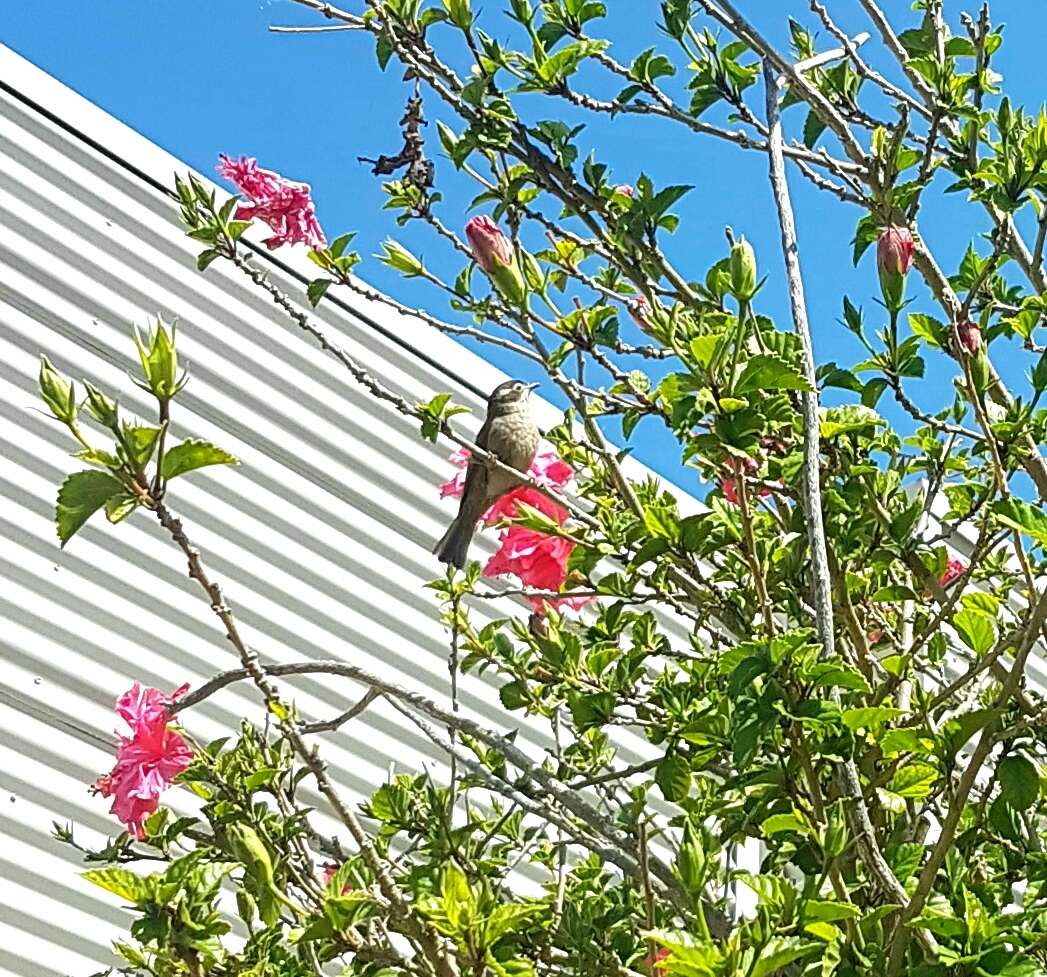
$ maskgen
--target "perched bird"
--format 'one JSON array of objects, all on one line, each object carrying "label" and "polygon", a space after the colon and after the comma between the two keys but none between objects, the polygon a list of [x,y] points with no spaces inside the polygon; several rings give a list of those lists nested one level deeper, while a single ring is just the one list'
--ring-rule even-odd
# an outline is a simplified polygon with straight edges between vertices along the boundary
[{"label": "perched bird", "polygon": [[[526,384],[517,380],[509,380],[497,386],[489,396],[485,421],[475,440],[477,444],[504,464],[526,474],[534,459],[541,435],[530,414],[529,397],[538,384]],[[502,496],[520,484],[510,473],[495,469],[479,457],[469,462],[458,514],[433,550],[440,561],[462,569],[466,563],[469,546],[479,521],[487,510]]]}]

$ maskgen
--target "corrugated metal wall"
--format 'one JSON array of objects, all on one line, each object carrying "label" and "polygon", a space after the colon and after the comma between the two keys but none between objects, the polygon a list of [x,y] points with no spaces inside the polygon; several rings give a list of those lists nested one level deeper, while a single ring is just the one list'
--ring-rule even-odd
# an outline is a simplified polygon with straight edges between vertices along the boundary
[{"label": "corrugated metal wall", "polygon": [[[167,184],[182,164],[0,46],[0,541],[0,975],[86,975],[111,962],[108,946],[126,920],[112,898],[77,878],[82,866],[74,852],[50,839],[51,821],[71,822],[91,844],[115,831],[104,800],[88,796],[87,785],[112,764],[113,697],[135,679],[167,689],[235,664],[206,603],[185,577],[182,558],[147,515],[137,514],[117,528],[97,518],[61,552],[52,523],[54,493],[65,474],[77,468],[65,430],[40,412],[35,392],[39,353],[44,352],[60,370],[120,392],[125,409],[147,411],[147,402],[128,380],[131,326],[159,313],[180,322],[180,350],[192,367],[192,381],[177,403],[172,434],[212,439],[241,458],[241,467],[203,471],[178,482],[170,500],[239,613],[250,641],[273,660],[344,657],[412,686],[446,694],[446,642],[432,594],[420,586],[439,572],[428,550],[452,510],[437,499],[436,485],[447,476],[446,449],[421,444],[414,425],[360,391],[341,367],[291,328],[246,280],[217,266],[199,275],[172,202],[144,176]],[[501,378],[489,365],[426,327],[361,302],[355,315],[326,304],[318,317],[330,334],[384,382],[414,401],[450,388],[459,400],[478,408],[479,400],[444,373],[457,370],[488,390]],[[406,771],[436,759],[427,742],[394,711],[378,703],[330,740],[324,750],[339,781],[354,793],[371,792],[394,764]],[[184,719],[193,734],[205,739],[221,734],[255,703],[249,689],[233,687]],[[296,680],[296,700],[309,718],[333,716],[362,691],[349,684]],[[504,728],[509,721],[489,684],[469,676],[460,684],[463,708]],[[381,334],[374,322],[416,344],[416,352]],[[636,759],[642,742],[625,742],[624,762]],[[275,278],[300,295],[297,281],[274,268]],[[542,732],[528,728],[520,739],[537,744]],[[291,261],[308,275],[309,263],[299,254]]]}]

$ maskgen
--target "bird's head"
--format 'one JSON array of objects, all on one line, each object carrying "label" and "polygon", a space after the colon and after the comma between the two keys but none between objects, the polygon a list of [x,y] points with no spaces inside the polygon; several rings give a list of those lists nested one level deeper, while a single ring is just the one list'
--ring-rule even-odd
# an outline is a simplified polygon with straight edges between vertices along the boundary
[{"label": "bird's head", "polygon": [[514,410],[526,404],[531,394],[540,384],[534,383],[529,384],[518,380],[508,380],[498,385],[491,393],[488,400],[488,413],[502,413]]}]

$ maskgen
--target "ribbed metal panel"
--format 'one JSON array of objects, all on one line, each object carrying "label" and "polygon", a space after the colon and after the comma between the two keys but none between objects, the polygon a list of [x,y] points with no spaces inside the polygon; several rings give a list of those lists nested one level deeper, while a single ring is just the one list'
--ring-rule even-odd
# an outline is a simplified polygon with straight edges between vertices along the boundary
[{"label": "ribbed metal panel", "polygon": [[[172,434],[211,439],[239,456],[241,467],[196,473],[176,483],[171,501],[237,610],[249,641],[271,660],[343,658],[447,701],[447,643],[434,598],[422,585],[440,572],[428,550],[453,511],[435,491],[448,474],[447,450],[420,442],[415,425],[360,390],[341,366],[293,329],[245,279],[218,264],[199,275],[172,201],[162,191],[185,166],[0,45],[0,541],[0,975],[86,975],[113,962],[108,946],[129,920],[112,898],[79,880],[80,859],[50,838],[51,821],[72,822],[85,843],[97,844],[116,829],[103,800],[89,796],[86,786],[112,764],[113,697],[136,679],[168,690],[187,680],[194,685],[235,662],[205,602],[186,578],[182,559],[155,523],[141,513],[115,529],[97,518],[61,552],[53,529],[53,502],[60,479],[77,467],[66,432],[40,412],[35,389],[41,351],[63,371],[120,392],[124,409],[148,412],[148,402],[128,380],[131,325],[161,314],[180,323],[180,350],[192,367],[192,381],[177,403]],[[479,411],[481,399],[458,376],[487,391],[504,377],[493,367],[423,324],[361,299],[348,308],[325,302],[317,316],[327,333],[377,377],[410,400],[427,399],[442,389]],[[439,768],[441,757],[403,717],[381,702],[325,741],[324,753],[338,782],[356,799],[369,793],[395,769]],[[199,740],[224,734],[258,707],[250,688],[234,685],[182,719]],[[293,684],[295,701],[308,719],[333,716],[364,691],[352,684],[299,678]],[[491,683],[469,675],[459,683],[462,709],[495,727],[513,729]],[[641,738],[619,738],[623,764],[651,755]],[[535,751],[548,743],[546,731],[531,723],[520,730],[518,743]],[[300,298],[300,281],[272,265],[273,279]],[[510,605],[478,602],[477,618],[504,613]],[[1047,685],[1042,657],[1029,666],[1035,688]],[[304,255],[281,256],[295,272],[311,276]],[[186,791],[167,795],[176,809],[190,809]],[[669,620],[666,627],[683,643],[686,633]],[[697,502],[684,497],[680,509],[695,512]],[[545,404],[548,425],[560,418]]]},{"label": "ribbed metal panel", "polygon": [[[86,786],[112,762],[113,697],[135,679],[167,690],[236,664],[205,602],[184,575],[183,559],[148,516],[139,513],[117,528],[97,518],[61,552],[51,523],[56,487],[76,464],[66,432],[39,411],[35,390],[39,353],[45,353],[60,370],[121,393],[123,408],[148,414],[148,402],[128,380],[131,325],[159,314],[179,322],[180,351],[192,366],[192,381],[176,406],[172,434],[211,439],[239,456],[241,467],[197,473],[177,483],[170,501],[237,609],[249,641],[272,660],[341,657],[447,701],[446,639],[432,594],[421,586],[440,569],[428,552],[452,512],[435,488],[448,475],[447,450],[420,443],[415,426],[359,389],[340,365],[317,350],[232,268],[197,272],[173,204],[146,176],[165,185],[185,166],[13,54],[0,50],[0,540],[0,974],[85,975],[111,963],[108,945],[127,920],[111,898],[79,880],[76,854],[50,839],[51,821],[68,822],[91,844],[116,830],[103,800],[89,796]],[[412,401],[444,389],[477,409],[479,398],[452,378],[464,374],[486,391],[502,378],[490,365],[422,325],[360,300],[350,312],[326,303],[318,317],[324,328],[371,372]],[[434,749],[398,714],[379,702],[324,744],[336,779],[356,797],[368,793],[395,768],[415,771],[438,760]],[[222,734],[257,706],[249,688],[232,687],[183,719],[201,740]],[[294,697],[308,719],[333,716],[363,691],[348,682],[295,680]],[[512,728],[490,683],[469,676],[460,683],[462,708],[493,725]],[[646,754],[642,740],[623,741],[624,763]],[[545,742],[543,730],[528,726],[519,739],[534,748]],[[274,279],[300,297],[299,282],[274,267]],[[306,275],[310,264],[297,254],[290,263]],[[169,795],[176,806],[192,802],[176,790]],[[481,601],[479,616],[500,610]]]}]

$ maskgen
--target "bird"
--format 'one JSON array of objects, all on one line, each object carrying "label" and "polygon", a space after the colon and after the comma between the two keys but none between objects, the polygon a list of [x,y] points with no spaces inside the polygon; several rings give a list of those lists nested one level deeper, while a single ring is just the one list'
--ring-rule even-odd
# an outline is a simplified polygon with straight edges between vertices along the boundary
[{"label": "bird", "polygon": [[[488,398],[486,418],[475,440],[476,445],[488,452],[505,465],[525,474],[534,460],[540,440],[540,432],[530,413],[530,395],[539,384],[509,379],[495,387]],[[458,513],[443,536],[432,549],[440,562],[464,569],[470,544],[481,517],[497,500],[518,485],[519,481],[509,473],[495,468],[479,457],[469,462]]]}]

